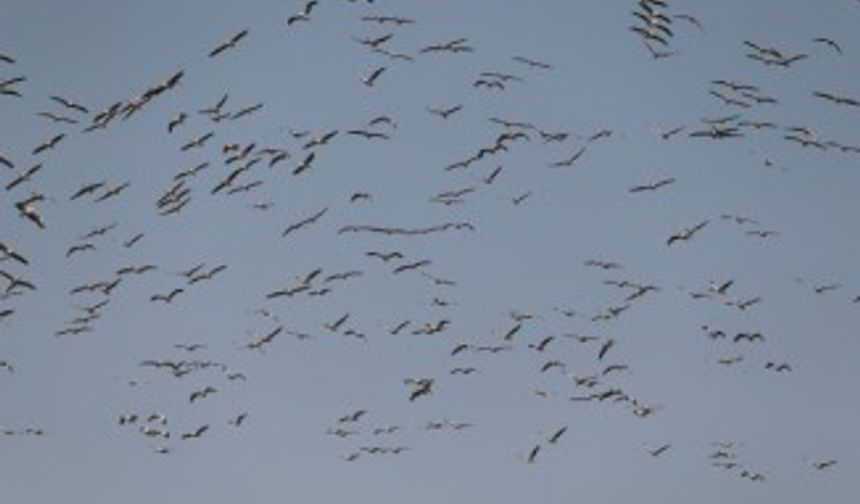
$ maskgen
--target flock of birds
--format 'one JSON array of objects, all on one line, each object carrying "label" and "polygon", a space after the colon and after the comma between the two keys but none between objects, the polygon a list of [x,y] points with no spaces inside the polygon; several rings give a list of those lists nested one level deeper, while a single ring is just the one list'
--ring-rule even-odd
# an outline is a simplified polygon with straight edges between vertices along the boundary
[{"label": "flock of birds", "polygon": [[[465,155],[438,169],[443,174],[470,182],[428,193],[426,201],[440,210],[437,223],[402,226],[338,223],[334,235],[364,235],[373,248],[356,253],[344,267],[317,267],[261,288],[252,310],[262,325],[239,344],[239,352],[262,355],[287,337],[303,342],[333,334],[367,343],[383,336],[433,336],[446,345],[446,360],[433,375],[401,377],[403,408],[441,394],[491,364],[493,355],[513,352],[536,357],[535,380],[554,375],[570,384],[565,394],[536,386],[533,395],[548,400],[563,394],[571,404],[591,403],[615,408],[641,420],[659,416],[664,404],[630,391],[635,356],[625,352],[624,335],[609,335],[611,323],[654,296],[668,295],[665,285],[630,279],[627,266],[604,256],[588,259],[581,266],[604,276],[600,285],[618,300],[589,314],[577,309],[555,307],[540,311],[511,311],[495,324],[490,341],[458,332],[451,298],[464,280],[448,276],[433,256],[415,256],[392,245],[394,240],[452,234],[480,236],[479,218],[448,218],[448,209],[469,208],[470,198],[494,190],[507,171],[505,156],[527,144],[542,151],[537,164],[554,171],[579,169],[600,146],[616,137],[612,128],[581,135],[549,129],[534,122],[488,117],[488,141],[467,147]],[[27,94],[28,77],[16,74],[17,56],[0,50],[0,107],[4,100],[33,100],[53,107],[36,113],[50,133],[33,147],[0,145],[6,213],[5,234],[0,239],[0,341],[17,328],[19,307],[47,282],[26,241],[17,239],[14,226],[31,226],[41,233],[55,233],[54,221],[67,205],[105,206],[135,191],[133,178],[92,179],[66,191],[42,183],[64,148],[84,136],[121,128],[168,95],[195,93],[186,83],[192,70],[179,70],[126,98],[102,105],[101,109],[58,94],[42,98]],[[222,125],[246,120],[249,130],[255,117],[268,109],[265,102],[234,103],[229,91],[207,105],[183,107],[163,117],[164,135],[177,144],[177,163],[193,165],[174,172],[160,193],[151,197],[156,219],[179,218],[200,199],[251,197],[276,183],[274,174],[284,172],[292,179],[323,176],[326,152],[351,138],[374,144],[396,140],[406,122],[383,112],[357,124],[319,129],[288,129],[281,144],[229,140],[222,135]],[[131,229],[118,220],[94,223],[60,253],[74,271],[79,258],[115,248],[129,258],[124,265],[67,287],[69,302],[76,310],[52,335],[59,339],[99,332],[99,324],[131,285],[151,286],[148,302],[181,311],[183,302],[217,282],[229,283],[233,263],[201,262],[179,266],[137,259],[136,248],[158,231],[158,221],[149,229]],[[860,146],[820,136],[813,128],[748,119],[747,110],[763,111],[780,103],[757,84],[715,78],[706,93],[726,109],[726,115],[660,129],[654,141],[723,141],[774,131],[786,142],[805,148],[860,154]],[[224,394],[241,395],[240,383],[254,381],[251,371],[207,354],[207,341],[178,341],[168,356],[140,356],[127,384],[138,388],[157,375],[174,380],[191,409]],[[331,318],[304,325],[287,321],[282,308],[300,299],[328,302],[340,290],[371,278],[387,282],[411,275],[431,295],[427,312],[371,327],[367,317],[331,303]],[[400,16],[365,13],[358,18],[377,33],[350,37],[378,63],[356,79],[357,93],[384,86],[390,74],[427,59],[481,52],[479,44],[466,38],[444,38],[406,49],[395,46],[418,20]],[[466,431],[481,423],[436,417],[414,426],[376,418],[370,404],[332,419],[324,434],[345,443],[343,462],[410,453],[409,436],[419,431]],[[143,437],[154,452],[165,456],[220,428],[253,429],[254,411],[237,411],[228,418],[192,421],[178,413],[131,408],[113,413],[118,428]],[[706,36],[708,22],[670,6],[668,0],[631,0],[631,31],[655,60],[679,57],[676,33],[685,29],[690,36]],[[756,345],[777,350],[764,330],[717,327],[708,323],[701,326],[703,340],[721,348],[716,365],[727,368],[751,362],[763,372],[793,374],[799,362],[748,352]],[[654,239],[673,249],[688,247],[703,234],[727,232],[751,240],[778,240],[780,232],[744,215],[725,213],[688,221]],[[509,56],[510,71],[483,71],[463,84],[476,92],[501,93],[532,78],[552,78],[557,63],[515,54]],[[764,298],[740,279],[722,278],[680,290],[691,301],[721,305],[741,316],[757,307]],[[375,204],[382,196],[367,188],[356,188],[347,201],[319,203],[271,232],[285,240],[331,223],[336,208]],[[715,441],[707,457],[711,465],[753,482],[766,482],[770,475],[743,457],[739,441]],[[738,41],[748,58],[768,67],[789,68],[815,56],[756,41]],[[373,0],[341,2],[312,0],[283,18],[284,31],[313,30],[314,20],[343,3],[374,4]],[[538,464],[544,452],[564,446],[570,425],[554,425],[536,442],[523,442],[519,458],[526,464]],[[254,36],[254,27],[244,27],[215,43],[200,61],[239,57]],[[446,125],[471,107],[466,102],[417,106],[418,112]],[[626,191],[630,198],[671,190],[682,176],[677,175],[630,183]],[[812,90],[813,97],[837,106],[860,107],[860,99],[832,90]],[[14,386],[14,374],[25,365],[0,353],[2,386]],[[823,35],[809,42],[838,59],[851,50]],[[546,324],[573,321],[590,324],[594,332],[548,332]],[[5,436],[41,436],[53,434],[36,425],[2,428]],[[820,296],[849,287],[838,283],[816,284],[800,278],[796,282]],[[656,459],[671,454],[672,440],[644,444],[646,454]],[[247,203],[242,211],[274,212],[279,202],[273,199]],[[825,456],[806,460],[811,469],[822,472],[838,464],[836,458]],[[506,197],[512,207],[523,206],[535,191],[525,190]],[[182,377],[200,375],[201,385],[189,389]],[[590,356],[574,366],[570,354]],[[561,155],[542,152],[555,146],[565,149]],[[860,304],[860,294],[853,294],[847,303]]]}]

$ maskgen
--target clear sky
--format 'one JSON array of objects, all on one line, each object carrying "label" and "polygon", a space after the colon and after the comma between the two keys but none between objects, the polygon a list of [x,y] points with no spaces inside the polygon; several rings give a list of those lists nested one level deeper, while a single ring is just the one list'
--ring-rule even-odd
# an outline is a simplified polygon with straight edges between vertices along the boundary
[{"label": "clear sky", "polygon": [[[306,6],[295,0],[147,2],[6,0],[0,11],[0,153],[11,167],[1,167],[0,253],[0,501],[13,503],[274,502],[665,502],[844,502],[860,493],[859,374],[860,258],[860,137],[860,3],[851,0],[679,1],[652,6],[650,36],[634,32],[645,10],[632,0],[460,1],[319,0],[305,19],[286,23]],[[706,120],[718,118],[734,137],[714,140]],[[116,102],[122,108],[102,128],[83,132]],[[226,96],[219,120],[200,112]],[[209,52],[245,29],[248,33],[212,58]],[[407,17],[412,23],[373,22],[367,16]],[[645,36],[668,57],[654,58],[642,42]],[[180,172],[210,163],[175,188]],[[51,99],[52,95],[84,105],[86,113]],[[70,200],[80,188],[103,182],[92,193]],[[337,130],[324,145],[304,145]],[[125,119],[125,105],[145,104]],[[199,147],[182,147],[211,131]],[[182,70],[178,84],[161,85]],[[52,147],[36,148],[63,133]]]}]

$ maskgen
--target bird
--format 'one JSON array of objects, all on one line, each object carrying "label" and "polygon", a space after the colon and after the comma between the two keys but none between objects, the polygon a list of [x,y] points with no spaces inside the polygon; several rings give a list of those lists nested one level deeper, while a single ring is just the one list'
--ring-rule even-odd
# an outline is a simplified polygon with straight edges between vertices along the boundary
[{"label": "bird", "polygon": [[1,152],[0,153],[0,164],[4,165],[5,166],[9,169],[14,169],[15,165],[11,159],[5,154]]},{"label": "bird", "polygon": [[303,8],[295,14],[291,16],[287,19],[287,24],[288,26],[298,21],[310,21],[310,15],[313,9],[317,4],[317,0],[312,0],[307,2]]},{"label": "bird", "polygon": [[788,372],[792,371],[792,366],[786,362],[778,363],[778,364],[772,361],[768,361],[765,366],[765,370],[766,369],[772,370],[776,372]]},{"label": "bird", "polygon": [[533,68],[537,68],[545,70],[552,70],[553,66],[547,63],[532,59],[521,56],[513,56],[511,59],[514,61],[521,63]]},{"label": "bird", "polygon": [[738,332],[733,339],[733,342],[736,343],[745,340],[749,342],[760,341],[764,341],[764,335],[759,332]]},{"label": "bird", "polygon": [[394,274],[398,274],[407,271],[421,268],[425,266],[429,265],[433,262],[428,259],[421,260],[411,263],[403,264],[395,268],[393,271]]},{"label": "bird", "polygon": [[527,463],[531,464],[535,461],[537,456],[540,452],[541,446],[542,445],[538,444],[533,447],[527,458]]},{"label": "bird", "polygon": [[35,224],[38,228],[43,229],[45,228],[45,224],[35,205],[36,202],[44,200],[44,196],[40,194],[35,194],[24,200],[16,202],[15,205],[21,217],[29,220]]},{"label": "bird", "polygon": [[566,432],[569,428],[567,426],[563,426],[556,431],[548,438],[548,442],[551,444],[556,444],[560,439]]},{"label": "bird", "polygon": [[293,171],[293,175],[298,175],[305,171],[311,167],[311,163],[314,161],[316,153],[314,152],[310,152],[296,167]]},{"label": "bird", "polygon": [[76,102],[57,95],[54,95],[49,97],[52,100],[67,108],[84,114],[88,114],[89,110],[84,106]]},{"label": "bird", "polygon": [[161,301],[170,304],[176,296],[184,292],[184,288],[176,288],[165,294],[155,294],[150,297],[150,302]]},{"label": "bird", "polygon": [[88,194],[92,194],[106,185],[106,181],[100,181],[98,182],[85,184],[68,199],[71,201],[75,200],[83,196]]},{"label": "bird", "polygon": [[213,137],[215,133],[214,130],[195,137],[179,148],[182,151],[187,151],[194,148],[198,148],[203,146],[207,141]]},{"label": "bird", "polygon": [[95,250],[96,248],[94,244],[90,243],[85,243],[83,244],[74,245],[67,250],[66,255],[67,258],[76,253],[88,250]]},{"label": "bird", "polygon": [[101,202],[117,196],[130,186],[130,182],[127,181],[112,187],[107,188],[102,195],[95,199],[95,202]]},{"label": "bird", "polygon": [[248,414],[246,413],[242,413],[238,415],[233,419],[228,422],[231,425],[235,427],[240,427],[243,422],[248,418]]},{"label": "bird", "polygon": [[276,337],[284,331],[284,326],[278,326],[278,327],[266,334],[245,345],[246,348],[253,349],[262,350],[263,346],[271,343],[274,339]]},{"label": "bird", "polygon": [[667,239],[667,245],[671,246],[675,242],[680,240],[685,241],[692,239],[694,235],[700,231],[709,224],[709,220],[705,220],[693,226],[688,228],[684,228],[673,234]]},{"label": "bird", "polygon": [[6,190],[9,191],[21,184],[29,181],[36,173],[40,171],[42,167],[41,163],[35,165],[9,182],[5,187]]},{"label": "bird", "polygon": [[167,128],[169,133],[171,133],[186,120],[188,116],[185,112],[179,112],[169,120]]},{"label": "bird", "polygon": [[193,430],[182,434],[181,437],[182,440],[197,438],[201,437],[209,428],[209,424],[205,424]]},{"label": "bird", "polygon": [[424,378],[416,380],[412,380],[411,382],[415,387],[411,392],[409,396],[409,401],[412,402],[421,397],[425,395],[432,394],[432,388],[434,381],[433,379]]},{"label": "bird", "polygon": [[444,119],[448,119],[452,115],[458,112],[463,109],[463,104],[459,104],[446,108],[429,108],[427,109],[430,113],[438,116]]},{"label": "bird", "polygon": [[346,312],[343,316],[332,322],[323,324],[324,328],[332,332],[337,332],[344,323],[349,319],[350,313]]},{"label": "bird", "polygon": [[658,457],[666,451],[671,447],[671,446],[672,445],[667,443],[652,449],[646,449],[649,454],[653,457]]},{"label": "bird", "polygon": [[602,360],[610,349],[614,346],[615,340],[611,338],[608,338],[601,347],[598,354],[598,360]]},{"label": "bird", "polygon": [[209,395],[217,392],[217,389],[211,386],[206,386],[205,388],[198,390],[192,392],[189,397],[189,402],[193,403],[195,401],[199,399],[205,398]]},{"label": "bird", "polygon": [[361,78],[361,82],[368,87],[372,87],[381,74],[387,69],[383,66],[377,68],[371,72],[368,76]]},{"label": "bird", "polygon": [[575,152],[569,157],[561,160],[550,163],[550,167],[567,167],[572,166],[585,152],[587,148],[583,147]]},{"label": "bird", "polygon": [[675,178],[665,178],[653,182],[637,185],[629,189],[629,193],[634,193],[646,191],[653,191],[665,186],[675,183]]},{"label": "bird", "polygon": [[328,207],[326,207],[321,210],[315,213],[310,216],[289,225],[282,233],[282,237],[285,237],[289,234],[295,231],[312,224],[316,222],[324,216],[328,212]]},{"label": "bird", "polygon": [[223,52],[228,49],[235,47],[237,43],[247,36],[249,32],[249,29],[244,29],[232,36],[227,40],[220,43],[214,47],[208,55],[209,58],[212,58]]},{"label": "bird", "polygon": [[64,139],[66,135],[62,133],[51,137],[51,138],[35,147],[31,153],[34,156],[38,155],[45,151],[55,148],[58,143]]},{"label": "bird", "polygon": [[836,465],[838,461],[834,459],[830,459],[825,461],[813,462],[812,467],[820,471]]},{"label": "bird", "polygon": [[826,37],[817,37],[812,40],[816,43],[821,43],[825,44],[834,50],[840,57],[843,53],[841,46],[838,43],[831,39]]},{"label": "bird", "polygon": [[4,242],[0,242],[0,261],[3,261],[9,259],[16,261],[25,266],[29,264],[29,260],[24,256],[17,252],[11,247]]}]

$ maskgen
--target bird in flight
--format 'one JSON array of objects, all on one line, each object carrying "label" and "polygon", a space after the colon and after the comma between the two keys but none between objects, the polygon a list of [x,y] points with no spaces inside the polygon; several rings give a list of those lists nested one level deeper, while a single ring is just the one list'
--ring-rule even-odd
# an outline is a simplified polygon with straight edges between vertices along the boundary
[{"label": "bird in flight", "polygon": [[235,47],[237,43],[247,36],[250,30],[247,29],[243,29],[228,39],[218,44],[209,54],[209,58],[212,58],[220,54],[228,49]]},{"label": "bird in flight", "polygon": [[629,193],[636,193],[646,191],[654,191],[662,187],[673,184],[675,182],[675,178],[665,178],[653,182],[637,185],[629,189]]},{"label": "bird in flight", "polygon": [[658,457],[666,451],[671,447],[671,446],[672,445],[667,443],[652,449],[646,449],[649,454],[653,457]]},{"label": "bird in flight", "polygon": [[671,246],[674,242],[679,241],[686,241],[691,239],[709,223],[709,220],[705,220],[693,226],[688,228],[684,228],[678,231],[670,236],[667,241],[667,245]]},{"label": "bird in flight", "polygon": [[312,0],[307,2],[302,9],[287,19],[287,26],[291,25],[296,22],[301,21],[310,21],[310,16],[313,9],[317,4],[317,0]]},{"label": "bird in flight", "polygon": [[373,87],[375,82],[379,77],[387,68],[383,66],[379,67],[373,71],[367,76],[361,78],[361,82],[368,87]]}]

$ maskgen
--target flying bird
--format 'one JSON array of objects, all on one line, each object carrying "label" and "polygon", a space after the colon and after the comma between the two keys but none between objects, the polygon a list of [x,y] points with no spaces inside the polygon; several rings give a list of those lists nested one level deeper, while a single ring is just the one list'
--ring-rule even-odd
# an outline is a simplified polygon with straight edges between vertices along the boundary
[{"label": "flying bird", "polygon": [[361,78],[362,83],[369,87],[372,87],[381,74],[386,70],[386,67],[379,67],[373,71],[366,77]]},{"label": "flying bird", "polygon": [[208,56],[212,58],[223,52],[228,49],[235,47],[238,42],[248,35],[249,31],[248,29],[244,29],[234,35],[227,40],[220,43],[210,52]]},{"label": "flying bird", "polygon": [[310,15],[313,9],[317,4],[317,0],[312,0],[307,2],[303,8],[295,14],[291,16],[287,19],[287,24],[288,26],[298,21],[310,21]]}]

